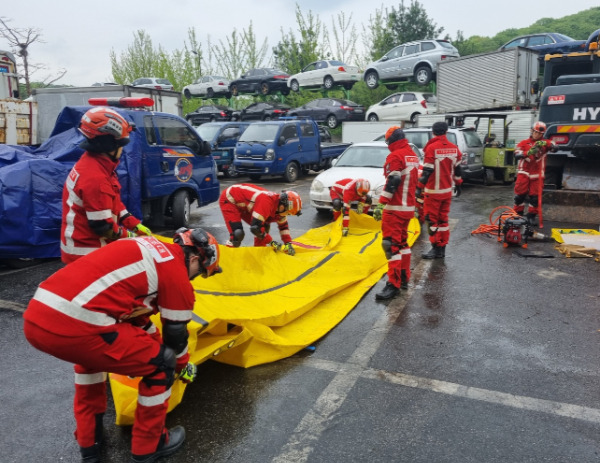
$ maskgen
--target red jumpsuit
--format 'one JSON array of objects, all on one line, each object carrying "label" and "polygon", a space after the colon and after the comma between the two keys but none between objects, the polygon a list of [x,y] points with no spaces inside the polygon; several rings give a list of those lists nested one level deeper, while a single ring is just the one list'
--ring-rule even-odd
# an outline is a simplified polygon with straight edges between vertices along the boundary
[{"label": "red jumpsuit", "polygon": [[450,234],[448,220],[454,184],[462,185],[462,177],[455,175],[455,169],[461,163],[462,155],[457,146],[448,141],[446,135],[434,136],[425,146],[424,151],[425,155],[424,160],[423,170],[433,170],[424,186],[419,183],[418,187],[423,189],[424,197],[424,210],[425,218],[429,224],[429,239],[432,246],[443,247],[448,244]]},{"label": "red jumpsuit", "polygon": [[[531,137],[517,144],[514,154],[524,156],[518,161],[517,174],[514,190],[515,196],[514,200],[515,202],[514,209],[519,215],[523,215],[525,206],[524,203],[526,197],[529,196],[529,201],[528,214],[538,215],[539,194],[540,189],[543,185],[546,155],[554,146],[551,141],[542,138],[536,140]],[[534,146],[537,141],[546,142],[546,146],[540,147],[537,154],[529,154],[530,149]]]},{"label": "red jumpsuit", "polygon": [[[194,302],[194,293],[185,263],[183,251],[179,245],[162,243],[153,237],[140,237],[133,239],[122,239],[81,258],[61,269],[40,284],[24,315],[24,331],[27,339],[36,348],[58,358],[75,364],[75,387],[74,410],[76,422],[76,438],[81,448],[91,447],[97,440],[97,418],[106,411],[106,372],[142,377],[132,433],[132,453],[142,455],[155,452],[163,432],[173,377],[173,362],[168,366],[164,355],[165,349],[158,331],[148,318],[151,313],[159,313],[164,327],[169,323],[187,323],[191,319]],[[176,355],[175,373],[184,368],[189,360],[186,336],[176,340],[180,347],[169,346]]]},{"label": "red jumpsuit", "polygon": [[254,246],[268,246],[273,240],[269,233],[270,223],[277,222],[282,241],[286,244],[292,241],[287,218],[278,214],[280,194],[273,192],[252,184],[237,184],[229,187],[220,194],[219,204],[230,235],[230,241],[234,241],[234,231],[242,228],[242,220],[250,225],[258,225],[264,233],[264,239],[254,237]]},{"label": "red jumpsuit", "polygon": [[333,210],[333,220],[336,221],[343,212],[343,220],[342,224],[343,228],[349,228],[349,212],[351,203],[357,201],[363,204],[362,213],[368,213],[370,205],[367,201],[367,197],[359,195],[356,190],[356,185],[357,179],[346,178],[336,181],[334,185],[330,187],[330,196],[332,200],[339,199],[344,203],[341,211]]},{"label": "red jumpsuit", "polygon": [[[390,152],[384,164],[384,175],[386,179],[386,184],[378,202],[385,205],[382,216],[382,239],[391,244],[391,249],[385,251],[388,258],[388,281],[397,288],[401,287],[402,273],[404,273],[406,282],[410,277],[411,250],[407,243],[409,222],[414,217],[416,201],[415,192],[418,179],[419,158],[409,146],[406,138],[393,143],[388,146]],[[393,175],[401,178],[394,192],[391,179]]]},{"label": "red jumpsuit", "polygon": [[63,201],[61,235],[61,258],[64,263],[69,263],[113,241],[94,232],[90,225],[89,221],[105,221],[111,227],[114,236],[120,233],[120,224],[126,228],[132,230],[141,222],[129,213],[120,198],[120,191],[121,187],[115,171],[118,163],[104,155],[85,152],[69,173],[63,189]]}]

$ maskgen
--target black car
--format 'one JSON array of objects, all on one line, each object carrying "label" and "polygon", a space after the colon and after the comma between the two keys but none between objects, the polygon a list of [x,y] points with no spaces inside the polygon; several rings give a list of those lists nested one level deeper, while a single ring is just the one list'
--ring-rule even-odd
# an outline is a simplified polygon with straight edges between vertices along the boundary
[{"label": "black car", "polygon": [[290,109],[288,116],[310,117],[316,121],[321,122],[326,122],[327,126],[332,129],[336,128],[341,121],[363,121],[365,116],[365,111],[363,106],[348,100],[333,98],[322,98],[313,100],[298,108]]},{"label": "black car", "polygon": [[290,106],[278,103],[264,102],[257,102],[252,104],[251,104],[242,110],[234,112],[232,116],[233,120],[250,121],[263,121],[277,119],[282,116],[286,116],[290,108]]},{"label": "black car", "polygon": [[265,95],[279,91],[284,95],[289,94],[290,90],[287,84],[289,75],[283,71],[275,68],[256,68],[248,71],[240,76],[240,78],[232,81],[229,86],[230,93],[234,96],[244,93],[260,94]]},{"label": "black car", "polygon": [[185,119],[193,126],[197,126],[205,122],[224,121],[229,121],[232,119],[233,109],[222,105],[205,105],[197,108],[196,110],[185,115]]}]

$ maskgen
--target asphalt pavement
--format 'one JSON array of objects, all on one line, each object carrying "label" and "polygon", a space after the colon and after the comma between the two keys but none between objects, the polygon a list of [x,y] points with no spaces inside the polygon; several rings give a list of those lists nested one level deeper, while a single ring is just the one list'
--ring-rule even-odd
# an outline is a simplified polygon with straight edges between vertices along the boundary
[{"label": "asphalt pavement", "polygon": [[[167,426],[184,425],[188,435],[182,451],[160,461],[195,462],[428,462],[600,462],[600,334],[598,273],[600,264],[589,258],[567,258],[556,251],[552,242],[532,241],[527,249],[501,246],[494,237],[470,234],[481,224],[488,224],[492,209],[512,202],[512,186],[467,184],[461,197],[454,199],[451,212],[451,240],[444,260],[424,261],[419,255],[430,248],[424,233],[413,248],[413,274],[408,290],[387,304],[376,302],[373,295],[386,283],[383,277],[339,325],[315,344],[314,352],[306,350],[276,363],[244,369],[209,361],[199,366],[199,380],[187,388],[182,403],[167,416]],[[73,366],[34,350],[22,335],[22,312],[40,282],[62,265],[52,259],[23,270],[0,268],[0,366],[3,372],[0,390],[0,462],[80,462],[72,414]],[[128,462],[131,428],[114,426],[114,409],[110,398],[105,424],[104,462]],[[304,198],[303,216],[289,218],[294,236],[330,221],[328,214],[319,214],[307,204],[312,174],[291,185]],[[217,205],[210,205],[194,212],[194,225],[204,227],[224,243],[228,236]],[[550,234],[552,228],[597,228],[598,224],[546,223],[541,233]],[[291,187],[277,179],[259,182],[273,191]],[[155,230],[170,237],[174,230]],[[235,181],[223,180],[223,188]],[[248,235],[243,245],[252,244]]]}]

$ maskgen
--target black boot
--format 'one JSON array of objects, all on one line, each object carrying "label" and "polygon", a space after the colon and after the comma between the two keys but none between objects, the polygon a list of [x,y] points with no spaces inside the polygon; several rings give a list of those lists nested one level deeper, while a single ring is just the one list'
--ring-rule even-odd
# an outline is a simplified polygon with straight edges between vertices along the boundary
[{"label": "black boot", "polygon": [[438,247],[437,248],[438,256],[436,257],[441,258],[445,258],[445,246],[440,246]]},{"label": "black boot", "polygon": [[537,226],[537,222],[536,215],[538,214],[531,213],[527,213],[526,216],[526,218],[530,226]]},{"label": "black boot", "polygon": [[422,258],[427,259],[433,259],[444,258],[445,256],[445,246],[437,246],[433,245],[430,251],[427,252],[422,254]]},{"label": "black boot", "polygon": [[391,299],[395,297],[399,294],[400,290],[392,284],[389,282],[387,282],[385,287],[384,288],[381,292],[376,294],[376,300],[387,300]]},{"label": "black boot", "polygon": [[[177,426],[164,432],[160,439],[156,452],[144,455],[131,455],[131,462],[138,463],[150,463],[154,462],[160,458],[173,454],[181,447],[185,439],[185,429],[181,426]],[[168,434],[168,442],[166,445],[165,442]]]},{"label": "black boot", "polygon": [[406,270],[401,270],[401,284],[400,288],[403,290],[407,290],[408,288],[408,279],[407,275]]},{"label": "black boot", "polygon": [[101,463],[100,454],[100,445],[97,443],[89,447],[80,447],[80,451],[82,459],[81,460],[82,463]]}]

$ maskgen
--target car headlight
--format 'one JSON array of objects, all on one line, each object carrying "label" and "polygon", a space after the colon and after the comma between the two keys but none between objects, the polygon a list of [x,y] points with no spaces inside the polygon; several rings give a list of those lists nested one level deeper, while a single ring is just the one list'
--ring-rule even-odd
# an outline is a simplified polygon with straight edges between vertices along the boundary
[{"label": "car headlight", "polygon": [[274,150],[272,148],[268,148],[265,154],[265,160],[272,161],[270,160],[274,160],[275,154]]},{"label": "car headlight", "polygon": [[322,192],[324,190],[324,186],[322,182],[316,179],[312,182],[310,189],[310,190],[315,192],[318,193]]}]

